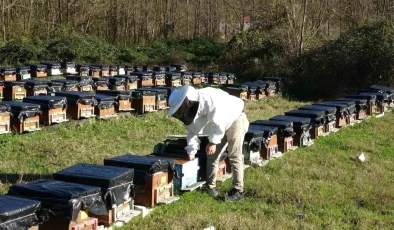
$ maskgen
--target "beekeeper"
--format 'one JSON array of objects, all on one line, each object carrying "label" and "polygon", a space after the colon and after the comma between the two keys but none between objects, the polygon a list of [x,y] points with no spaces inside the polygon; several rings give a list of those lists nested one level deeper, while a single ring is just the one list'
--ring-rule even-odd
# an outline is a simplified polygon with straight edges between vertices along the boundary
[{"label": "beekeeper", "polygon": [[218,168],[220,154],[227,149],[232,171],[232,189],[225,198],[228,201],[238,201],[243,199],[244,181],[244,169],[242,149],[245,135],[249,126],[249,122],[244,112],[244,102],[239,98],[230,95],[222,90],[209,87],[198,90],[187,84],[181,88],[173,91],[169,99],[169,115],[182,121],[188,131],[186,149],[190,160],[194,159],[196,154],[200,147],[200,141],[198,135],[209,135],[209,143],[206,147],[207,159],[207,181],[205,191],[213,197],[220,195],[216,189],[216,176]]}]

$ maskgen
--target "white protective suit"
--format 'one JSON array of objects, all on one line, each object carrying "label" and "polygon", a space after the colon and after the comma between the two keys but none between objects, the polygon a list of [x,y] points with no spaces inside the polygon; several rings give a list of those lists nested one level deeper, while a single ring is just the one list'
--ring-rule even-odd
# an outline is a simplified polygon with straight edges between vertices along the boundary
[{"label": "white protective suit", "polygon": [[187,139],[187,147],[185,148],[190,156],[196,154],[199,149],[200,142],[197,135],[209,135],[209,142],[216,144],[220,144],[222,139],[224,136],[226,131],[240,115],[243,111],[244,107],[244,103],[242,99],[233,96],[222,90],[208,87],[206,88],[197,90],[198,95],[188,95],[189,100],[199,101],[199,108],[196,116],[194,119],[193,123],[184,127],[188,130]]}]

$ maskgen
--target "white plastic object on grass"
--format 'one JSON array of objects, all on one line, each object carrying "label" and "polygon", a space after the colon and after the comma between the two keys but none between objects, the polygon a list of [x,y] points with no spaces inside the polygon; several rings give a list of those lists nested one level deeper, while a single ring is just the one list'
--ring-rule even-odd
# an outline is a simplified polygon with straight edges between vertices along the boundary
[{"label": "white plastic object on grass", "polygon": [[364,162],[365,160],[365,156],[363,152],[358,158],[361,162]]},{"label": "white plastic object on grass", "polygon": [[211,226],[208,226],[210,227],[203,229],[206,230],[215,230],[215,227]]}]

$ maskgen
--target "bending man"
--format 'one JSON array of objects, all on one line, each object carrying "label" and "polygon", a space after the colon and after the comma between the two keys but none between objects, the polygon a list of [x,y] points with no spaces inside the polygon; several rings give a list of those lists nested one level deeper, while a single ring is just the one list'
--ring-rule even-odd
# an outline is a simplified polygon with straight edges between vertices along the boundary
[{"label": "bending man", "polygon": [[245,135],[249,126],[249,122],[244,112],[244,102],[239,98],[230,95],[222,90],[208,87],[198,90],[188,85],[184,85],[181,89],[177,89],[173,91],[169,99],[169,115],[174,117],[182,121],[188,131],[187,138],[187,145],[185,149],[188,153],[190,161],[194,159],[196,154],[200,147],[200,142],[198,135],[209,135],[209,143],[206,147],[207,159],[207,177],[206,192],[216,198],[219,194],[216,188],[216,177],[220,156],[227,148],[228,152],[228,156],[232,170],[232,181],[233,187],[226,197],[226,201],[238,201],[243,199],[244,179],[243,157],[242,150]]}]

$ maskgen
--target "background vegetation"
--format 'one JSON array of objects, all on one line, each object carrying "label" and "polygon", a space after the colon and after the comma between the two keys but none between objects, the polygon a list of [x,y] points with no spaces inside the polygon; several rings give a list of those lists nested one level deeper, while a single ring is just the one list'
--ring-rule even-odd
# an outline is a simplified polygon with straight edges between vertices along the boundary
[{"label": "background vegetation", "polygon": [[0,63],[7,66],[12,66],[47,60],[56,61],[65,61],[69,60],[89,64],[101,63],[106,64],[162,64],[167,65],[174,62],[188,62],[191,69],[206,70],[224,70],[236,73],[240,81],[251,80],[266,76],[279,76],[286,79],[288,93],[300,99],[317,99],[330,98],[360,89],[375,83],[394,84],[393,75],[393,13],[393,2],[384,0],[319,0],[315,1],[307,0],[296,1],[292,0],[168,0],[164,1],[152,0],[113,0],[109,1],[97,0],[59,0],[55,1],[37,0],[5,0],[0,3],[1,16],[0,41]]}]

